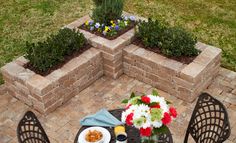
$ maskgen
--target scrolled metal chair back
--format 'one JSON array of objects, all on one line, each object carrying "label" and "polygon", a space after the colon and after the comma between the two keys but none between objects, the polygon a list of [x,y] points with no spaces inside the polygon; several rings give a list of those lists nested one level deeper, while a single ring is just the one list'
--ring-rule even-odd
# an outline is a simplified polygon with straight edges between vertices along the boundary
[{"label": "scrolled metal chair back", "polygon": [[222,103],[208,94],[206,93],[202,93],[199,97],[199,98],[193,112],[187,129],[185,138],[184,143],[187,143],[189,135],[190,134],[196,143],[221,143],[225,141],[230,135],[230,126],[226,109]]},{"label": "scrolled metal chair back", "polygon": [[33,112],[29,111],[27,111],[19,123],[17,129],[17,135],[19,143],[50,143],[50,142],[45,132],[36,116]]}]

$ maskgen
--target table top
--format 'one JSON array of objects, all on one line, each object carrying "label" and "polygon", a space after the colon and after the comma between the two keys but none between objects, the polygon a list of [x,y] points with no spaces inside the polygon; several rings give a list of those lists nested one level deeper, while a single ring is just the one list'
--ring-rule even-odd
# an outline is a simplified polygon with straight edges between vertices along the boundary
[{"label": "table top", "polygon": [[[128,137],[128,143],[139,143],[141,142],[140,137],[140,135],[139,130],[134,127],[125,125],[126,132]],[[172,142],[172,137],[170,132],[168,128],[168,132],[159,136],[159,141],[157,142],[162,143],[172,143],[173,141]],[[121,118],[122,111],[124,111],[124,109],[116,109],[114,110],[110,110],[109,112],[115,117],[120,120]],[[111,135],[111,139],[110,143],[115,143],[116,140],[114,132],[114,128],[112,127],[103,127],[105,128],[109,131]],[[77,143],[79,134],[84,130],[89,127],[91,126],[82,126],[79,130],[74,141],[74,143]]]}]

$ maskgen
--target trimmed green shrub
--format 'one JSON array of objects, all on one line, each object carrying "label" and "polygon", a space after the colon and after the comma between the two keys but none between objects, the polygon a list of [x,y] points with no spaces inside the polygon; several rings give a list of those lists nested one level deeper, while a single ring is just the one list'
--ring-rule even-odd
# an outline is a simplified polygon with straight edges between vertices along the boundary
[{"label": "trimmed green shrub", "polygon": [[92,15],[92,19],[97,22],[106,24],[110,24],[111,19],[112,20],[115,20],[121,17],[123,10],[124,0],[94,0],[96,6],[93,10]]},{"label": "trimmed green shrub", "polygon": [[41,72],[45,72],[51,68],[52,67],[56,65],[60,62],[64,60],[64,56],[72,54],[72,52],[78,51],[85,45],[86,41],[86,40],[83,34],[67,28],[64,29],[60,29],[58,33],[55,35],[50,35],[45,41],[36,43],[26,43],[26,55],[25,57],[30,61],[30,65],[34,67],[36,69]]},{"label": "trimmed green shrub", "polygon": [[148,21],[149,22],[142,21],[142,22],[140,21],[138,25],[138,29],[136,33],[136,36],[141,39],[145,47],[155,48],[156,47],[160,47],[159,42],[161,38],[161,34],[162,34],[165,27],[158,22],[160,21],[155,20],[154,22],[153,20],[149,18]]},{"label": "trimmed green shrub", "polygon": [[156,20],[154,21],[148,18],[148,22],[143,21],[138,24],[138,28],[136,32],[136,34],[137,38],[141,39],[141,40],[145,47],[154,48],[159,48],[164,55],[177,57],[182,56],[194,56],[198,55],[200,51],[195,48],[195,44],[197,43],[197,39],[190,33],[181,28],[175,27],[168,27],[164,26]]},{"label": "trimmed green shrub", "polygon": [[162,53],[168,56],[173,56],[177,57],[182,56],[195,56],[199,54],[199,49],[198,51],[195,47],[195,45],[197,42],[196,38],[193,37],[193,35],[184,30],[184,29],[176,27],[171,27],[173,28],[166,28],[163,33],[161,37],[160,44]]}]

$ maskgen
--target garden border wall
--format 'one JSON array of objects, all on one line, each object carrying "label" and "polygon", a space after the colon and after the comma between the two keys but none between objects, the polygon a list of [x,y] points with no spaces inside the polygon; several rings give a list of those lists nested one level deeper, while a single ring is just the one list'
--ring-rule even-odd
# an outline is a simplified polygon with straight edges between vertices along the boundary
[{"label": "garden border wall", "polygon": [[7,64],[1,68],[1,70],[9,94],[12,95],[33,108],[42,113],[48,113],[54,110],[61,105],[70,99],[81,91],[86,88],[96,80],[102,76],[103,76],[103,63],[102,59],[101,52],[94,48],[90,48],[80,55],[74,58],[68,62],[62,67],[54,71],[45,77],[35,73],[32,71],[23,67],[23,66],[29,62],[22,56],[14,61]]},{"label": "garden border wall", "polygon": [[129,76],[151,85],[178,97],[185,101],[192,102],[211,82],[218,72],[220,67],[221,49],[217,48],[198,42],[196,46],[197,49],[201,50],[201,52],[194,60],[194,61],[187,65],[171,59],[165,57],[159,54],[149,51],[145,49],[132,44],[126,47],[123,52],[124,60],[124,73]]}]

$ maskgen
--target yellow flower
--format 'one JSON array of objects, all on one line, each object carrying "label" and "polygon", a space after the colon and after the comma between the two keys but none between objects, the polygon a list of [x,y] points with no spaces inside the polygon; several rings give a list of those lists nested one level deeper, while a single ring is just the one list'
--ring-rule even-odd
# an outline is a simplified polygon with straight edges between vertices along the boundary
[{"label": "yellow flower", "polygon": [[87,21],[86,20],[85,25],[89,25],[89,21]]},{"label": "yellow flower", "polygon": [[105,30],[107,33],[109,29],[110,30],[111,29],[107,26],[105,26]]},{"label": "yellow flower", "polygon": [[114,21],[112,20],[109,22],[112,24],[114,24]]},{"label": "yellow flower", "polygon": [[113,22],[112,27],[115,27],[117,25],[114,23]]}]

